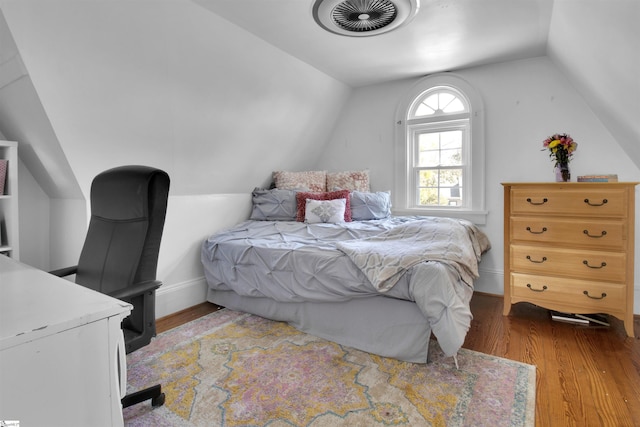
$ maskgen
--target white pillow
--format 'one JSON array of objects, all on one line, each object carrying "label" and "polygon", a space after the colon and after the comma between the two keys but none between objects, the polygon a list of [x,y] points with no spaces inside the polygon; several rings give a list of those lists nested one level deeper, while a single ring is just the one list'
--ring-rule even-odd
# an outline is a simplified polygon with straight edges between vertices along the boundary
[{"label": "white pillow", "polygon": [[324,200],[306,199],[305,214],[305,223],[341,223],[345,222],[344,218],[346,206],[346,198],[341,198],[342,199]]}]

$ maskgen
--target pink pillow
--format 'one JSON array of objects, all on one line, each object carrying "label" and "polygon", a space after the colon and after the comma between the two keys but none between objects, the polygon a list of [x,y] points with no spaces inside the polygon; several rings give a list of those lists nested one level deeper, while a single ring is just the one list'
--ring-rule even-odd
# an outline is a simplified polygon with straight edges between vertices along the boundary
[{"label": "pink pillow", "polygon": [[347,190],[340,190],[340,191],[312,193],[313,192],[299,192],[296,194],[297,206],[297,221],[304,222],[305,218],[306,199],[323,200],[346,199],[345,211],[344,218],[345,222],[352,222],[351,215],[349,191]]}]

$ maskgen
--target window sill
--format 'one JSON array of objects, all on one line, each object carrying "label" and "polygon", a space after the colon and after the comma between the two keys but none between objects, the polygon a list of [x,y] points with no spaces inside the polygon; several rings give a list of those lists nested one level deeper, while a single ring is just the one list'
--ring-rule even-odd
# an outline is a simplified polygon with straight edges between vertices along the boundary
[{"label": "window sill", "polygon": [[454,209],[436,209],[414,208],[406,208],[404,209],[393,209],[393,215],[400,216],[410,216],[414,215],[421,216],[428,216],[447,217],[465,219],[477,225],[485,225],[489,211],[477,211]]}]

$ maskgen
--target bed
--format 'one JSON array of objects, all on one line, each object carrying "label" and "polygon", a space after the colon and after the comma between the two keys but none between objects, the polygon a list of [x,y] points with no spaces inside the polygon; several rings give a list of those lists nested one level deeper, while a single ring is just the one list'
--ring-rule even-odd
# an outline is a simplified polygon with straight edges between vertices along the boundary
[{"label": "bed", "polygon": [[[208,287],[207,300],[221,306],[288,323],[301,331],[368,352],[409,362],[427,363],[430,335],[434,334],[444,353],[454,357],[464,341],[472,317],[469,306],[481,256],[490,246],[488,239],[476,226],[465,220],[437,217],[391,216],[389,194],[357,191],[309,192],[281,189],[257,190],[253,194],[253,210],[250,219],[208,237],[202,245],[201,258]],[[311,203],[336,202],[341,203],[333,221],[311,220]]]}]

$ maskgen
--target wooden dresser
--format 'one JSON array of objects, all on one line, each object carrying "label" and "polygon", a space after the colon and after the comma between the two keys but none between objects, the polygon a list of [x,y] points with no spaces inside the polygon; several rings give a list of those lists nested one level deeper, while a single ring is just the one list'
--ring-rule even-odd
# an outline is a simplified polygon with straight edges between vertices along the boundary
[{"label": "wooden dresser", "polygon": [[504,315],[509,315],[512,303],[529,302],[546,308],[568,313],[606,313],[623,320],[627,336],[633,336],[634,240],[635,183],[503,183],[504,189]]}]

